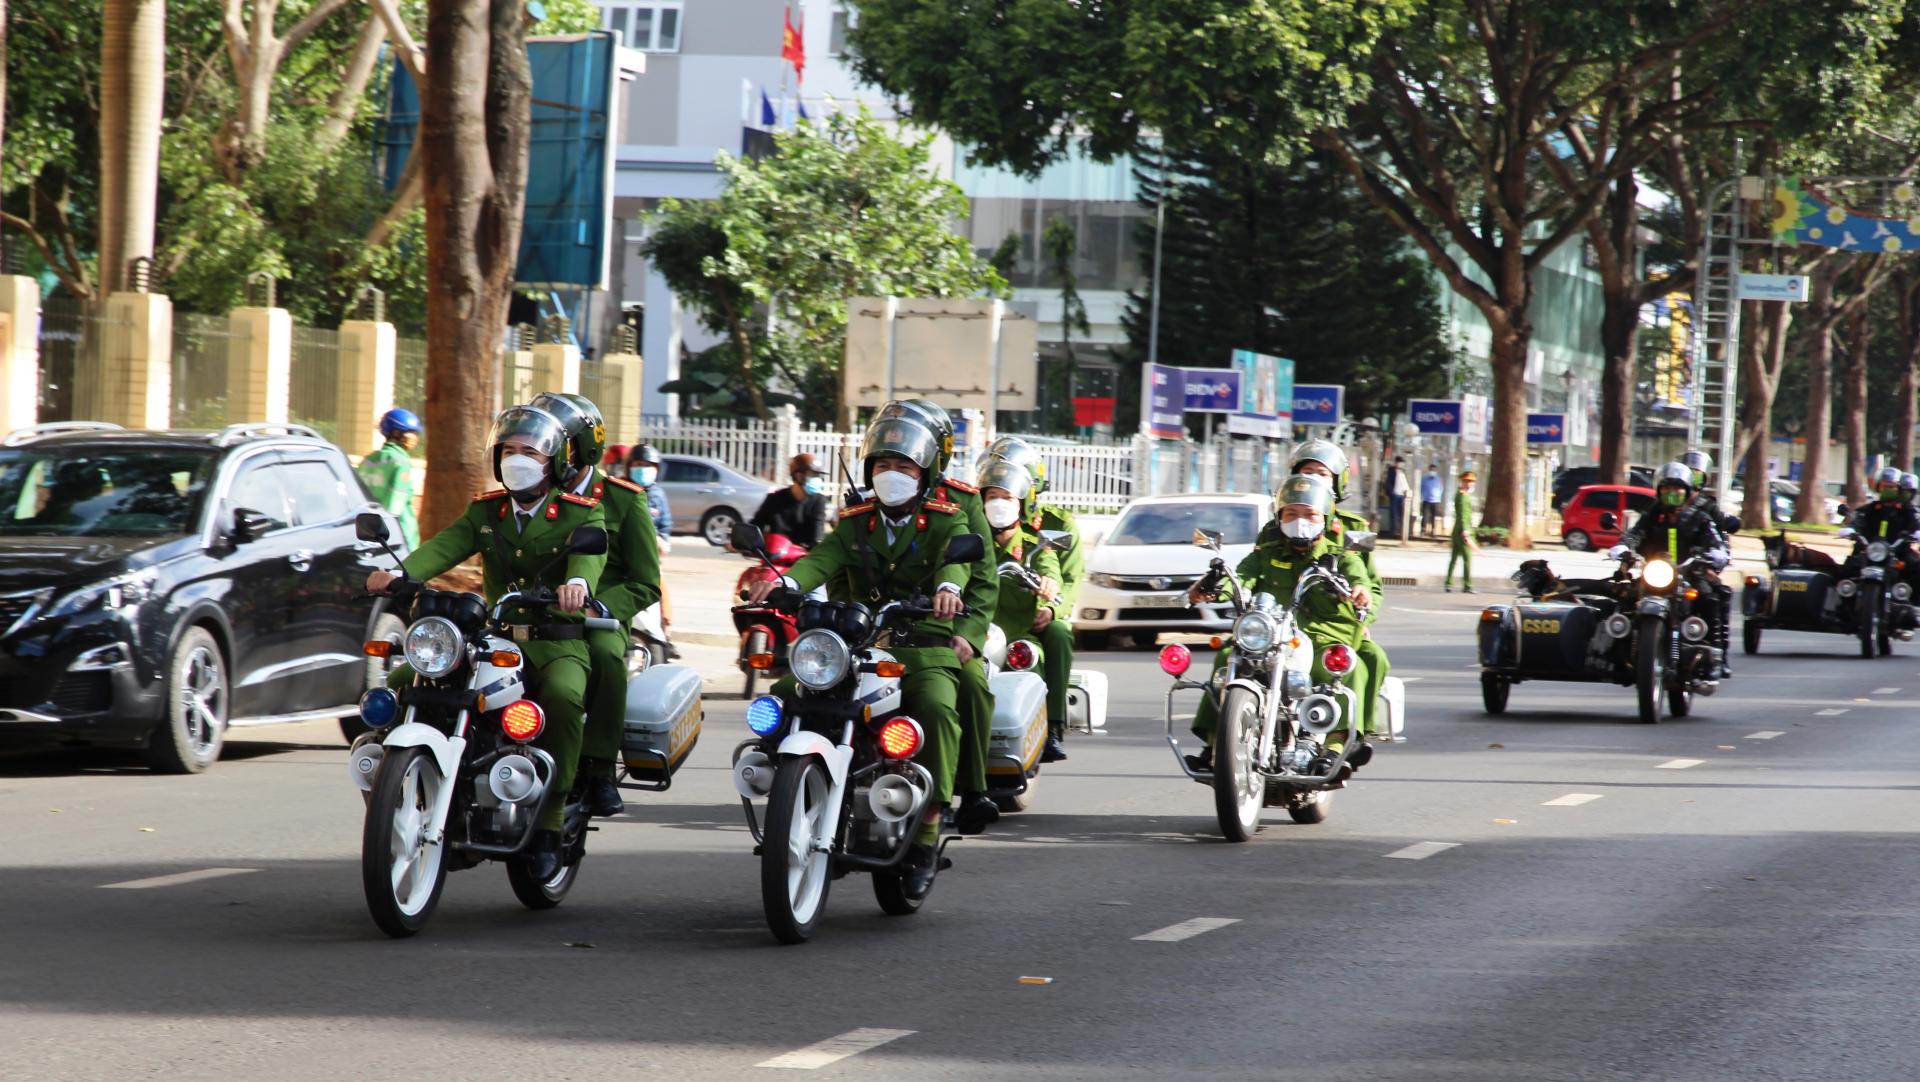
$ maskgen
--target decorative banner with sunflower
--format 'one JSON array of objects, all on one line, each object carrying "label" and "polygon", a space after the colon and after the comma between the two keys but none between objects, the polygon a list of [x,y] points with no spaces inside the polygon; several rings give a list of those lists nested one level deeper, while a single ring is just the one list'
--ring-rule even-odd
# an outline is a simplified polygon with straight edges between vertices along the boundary
[{"label": "decorative banner with sunflower", "polygon": [[1894,181],[1882,197],[1890,196],[1889,207],[1907,207],[1906,218],[1868,213],[1840,205],[1832,197],[1795,176],[1775,179],[1766,221],[1774,243],[1785,245],[1809,245],[1864,252],[1895,252],[1920,247],[1920,206],[1915,203],[1916,190],[1912,182]]}]

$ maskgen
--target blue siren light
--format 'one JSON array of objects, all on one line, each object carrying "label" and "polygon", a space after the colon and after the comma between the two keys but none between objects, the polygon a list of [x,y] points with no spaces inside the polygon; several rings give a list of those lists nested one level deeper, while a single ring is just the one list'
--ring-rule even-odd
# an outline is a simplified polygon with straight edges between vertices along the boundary
[{"label": "blue siren light", "polygon": [[763,695],[753,700],[747,707],[746,718],[749,728],[757,735],[766,736],[778,730],[783,722],[783,712],[779,699],[770,695]]},{"label": "blue siren light", "polygon": [[360,699],[360,717],[369,726],[376,729],[386,727],[397,717],[399,710],[398,696],[393,690],[383,687],[367,690]]}]

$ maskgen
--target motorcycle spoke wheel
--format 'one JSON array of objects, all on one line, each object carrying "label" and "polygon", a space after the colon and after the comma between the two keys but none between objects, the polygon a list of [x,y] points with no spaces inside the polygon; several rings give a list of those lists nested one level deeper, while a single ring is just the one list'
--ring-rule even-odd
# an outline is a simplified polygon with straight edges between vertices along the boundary
[{"label": "motorcycle spoke wheel", "polygon": [[1243,688],[1230,688],[1223,698],[1214,742],[1213,783],[1217,817],[1223,833],[1230,842],[1245,842],[1260,829],[1260,813],[1264,798],[1264,784],[1255,771],[1260,719],[1257,698]]}]

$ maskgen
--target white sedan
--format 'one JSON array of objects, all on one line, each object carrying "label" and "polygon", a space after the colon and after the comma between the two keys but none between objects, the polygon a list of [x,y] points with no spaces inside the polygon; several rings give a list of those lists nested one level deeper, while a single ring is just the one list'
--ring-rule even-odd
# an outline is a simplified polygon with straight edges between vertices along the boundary
[{"label": "white sedan", "polygon": [[1271,516],[1269,497],[1251,494],[1197,494],[1148,497],[1132,502],[1090,557],[1073,619],[1083,647],[1101,649],[1115,633],[1141,636],[1149,645],[1160,632],[1220,633],[1230,629],[1233,611],[1229,603],[1190,606],[1185,591],[1206,572],[1213,553],[1192,544],[1196,528],[1222,534],[1222,555],[1232,569],[1251,551],[1262,524]]}]

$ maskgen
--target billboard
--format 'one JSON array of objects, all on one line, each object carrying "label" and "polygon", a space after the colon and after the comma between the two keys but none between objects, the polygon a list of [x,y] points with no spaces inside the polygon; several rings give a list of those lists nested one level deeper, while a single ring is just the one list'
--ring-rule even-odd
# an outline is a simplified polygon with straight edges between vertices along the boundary
[{"label": "billboard", "polygon": [[947,406],[1014,411],[1036,409],[1037,324],[999,301],[971,299],[850,297],[845,362],[845,386],[850,406],[879,406],[890,398],[929,397]]},{"label": "billboard", "polygon": [[1235,349],[1232,362],[1240,374],[1240,408],[1228,417],[1228,431],[1232,433],[1286,439],[1292,437],[1293,389],[1293,360]]},{"label": "billboard", "polygon": [[1568,429],[1567,413],[1529,413],[1527,417],[1527,441],[1530,445],[1537,444],[1548,444],[1557,445],[1567,443]]},{"label": "billboard", "polygon": [[1344,385],[1295,385],[1293,395],[1293,411],[1292,420],[1295,425],[1334,425],[1339,424],[1344,412]]},{"label": "billboard", "polygon": [[1409,405],[1409,417],[1411,422],[1423,435],[1459,435],[1461,431],[1462,405],[1459,400],[1412,400]]}]

